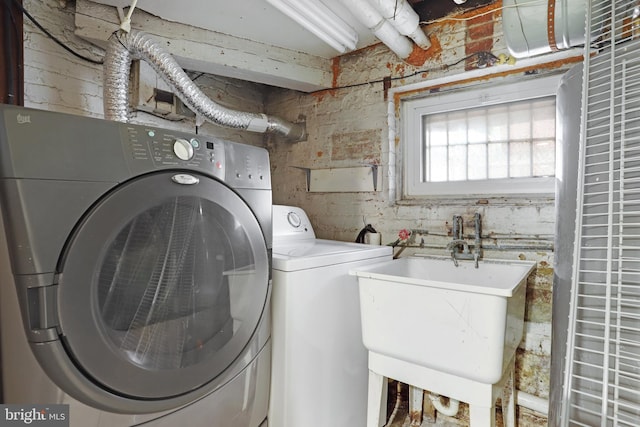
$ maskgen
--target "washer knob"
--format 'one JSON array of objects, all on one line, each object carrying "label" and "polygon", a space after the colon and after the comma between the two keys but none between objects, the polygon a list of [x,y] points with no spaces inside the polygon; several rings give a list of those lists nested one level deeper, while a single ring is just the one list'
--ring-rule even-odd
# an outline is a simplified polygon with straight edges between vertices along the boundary
[{"label": "washer knob", "polygon": [[176,139],[173,145],[173,150],[176,156],[183,161],[187,161],[192,159],[194,155],[194,150],[192,144],[188,141],[184,139],[178,138],[180,139]]},{"label": "washer knob", "polygon": [[293,212],[289,212],[287,216],[287,221],[288,219],[289,224],[295,228],[299,228],[300,227],[302,222],[301,219],[297,213]]}]

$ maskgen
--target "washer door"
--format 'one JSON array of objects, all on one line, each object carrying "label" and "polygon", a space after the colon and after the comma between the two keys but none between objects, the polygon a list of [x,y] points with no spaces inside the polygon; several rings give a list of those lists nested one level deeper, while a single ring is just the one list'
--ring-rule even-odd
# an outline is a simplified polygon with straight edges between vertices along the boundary
[{"label": "washer door", "polygon": [[260,225],[247,204],[232,190],[212,178],[193,173],[161,172],[134,179],[117,187],[92,208],[79,224],[69,241],[59,266],[58,311],[63,343],[74,363],[90,380],[111,393],[134,399],[165,399],[191,392],[208,384],[233,363],[250,340],[256,329],[267,301],[269,274],[268,253]]}]

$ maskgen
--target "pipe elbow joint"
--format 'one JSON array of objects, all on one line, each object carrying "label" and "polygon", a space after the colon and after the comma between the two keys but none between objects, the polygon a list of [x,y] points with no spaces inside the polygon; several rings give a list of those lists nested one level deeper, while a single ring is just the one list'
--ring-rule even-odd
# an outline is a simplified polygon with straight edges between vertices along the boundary
[{"label": "pipe elbow joint", "polygon": [[439,395],[435,394],[429,393],[429,397],[435,409],[439,412],[446,416],[450,416],[451,417],[455,416],[458,412],[459,408],[459,401],[450,397],[448,406],[444,406],[441,401]]}]

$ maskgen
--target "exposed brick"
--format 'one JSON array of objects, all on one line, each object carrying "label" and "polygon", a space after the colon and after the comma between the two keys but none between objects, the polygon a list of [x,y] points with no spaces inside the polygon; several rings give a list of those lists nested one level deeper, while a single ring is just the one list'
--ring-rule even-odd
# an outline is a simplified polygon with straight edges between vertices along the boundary
[{"label": "exposed brick", "polygon": [[332,148],[331,146],[331,159],[335,161],[340,160],[349,160],[349,159],[378,164],[380,163],[380,153],[381,129],[368,130],[356,132],[349,132],[331,135]]}]

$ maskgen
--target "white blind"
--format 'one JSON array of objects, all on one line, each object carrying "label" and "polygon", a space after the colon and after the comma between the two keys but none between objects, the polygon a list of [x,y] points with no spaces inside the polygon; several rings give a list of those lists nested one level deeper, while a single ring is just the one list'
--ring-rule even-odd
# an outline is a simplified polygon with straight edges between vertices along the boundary
[{"label": "white blind", "polygon": [[640,426],[640,17],[634,17],[634,7],[640,7],[638,0],[592,1],[587,15],[591,30],[585,52],[585,64],[581,140],[581,169],[579,175],[576,245],[565,381],[564,425],[579,426]]}]

